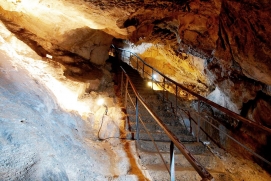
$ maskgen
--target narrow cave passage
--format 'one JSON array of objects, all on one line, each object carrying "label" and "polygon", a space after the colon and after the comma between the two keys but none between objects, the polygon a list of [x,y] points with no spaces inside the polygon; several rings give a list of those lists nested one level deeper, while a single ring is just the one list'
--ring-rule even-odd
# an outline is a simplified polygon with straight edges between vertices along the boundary
[{"label": "narrow cave passage", "polygon": [[[132,66],[126,67],[135,85],[139,87],[139,94],[174,133],[213,176],[217,180],[270,180],[269,150],[270,144],[271,79],[270,60],[270,2],[208,0],[170,1],[166,0],[156,1],[131,0],[127,1],[43,0],[12,0],[0,2],[0,180],[168,180],[168,174],[160,158],[164,156],[166,165],[170,163],[169,158],[170,142],[159,125],[152,118],[142,105],[139,105],[140,116],[149,132],[154,132],[154,139],[163,155],[159,156],[143,129],[143,124],[138,125],[141,134],[136,135],[136,113],[130,100],[125,108],[125,96],[121,97],[118,77],[122,77],[114,69],[118,64],[115,56]],[[179,151],[175,148],[176,180],[202,180]],[[235,142],[240,142],[253,151],[267,159],[265,163]],[[111,45],[131,52],[116,55],[110,50]],[[171,83],[169,78],[197,94],[196,96]],[[151,67],[138,63],[137,56]],[[217,108],[213,103],[226,108],[224,112]],[[140,144],[135,144],[136,137],[140,138]],[[227,111],[232,111],[234,116],[228,116]],[[135,95],[130,91],[131,98],[135,99]],[[105,101],[99,105],[99,100]]]}]

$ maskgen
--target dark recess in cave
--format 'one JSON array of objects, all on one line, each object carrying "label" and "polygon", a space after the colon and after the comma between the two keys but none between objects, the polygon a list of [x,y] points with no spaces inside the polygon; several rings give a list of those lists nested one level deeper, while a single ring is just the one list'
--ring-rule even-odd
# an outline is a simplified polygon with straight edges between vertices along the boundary
[{"label": "dark recess in cave", "polygon": [[128,19],[126,20],[123,25],[124,25],[124,27],[134,26],[138,26],[139,22],[138,19],[133,17],[134,18]]},{"label": "dark recess in cave", "polygon": [[[244,117],[248,118],[248,116],[249,112],[254,110],[257,106],[258,101],[262,100],[263,101],[264,101],[270,105],[271,105],[271,96],[270,96],[266,94],[261,91],[260,90],[257,94],[256,98],[253,100],[248,101],[247,103],[243,103],[243,105],[240,115]],[[262,118],[260,115],[259,119],[258,119],[254,121],[259,121],[258,123],[270,128],[271,128],[270,121],[271,123],[271,120],[262,120]]]},{"label": "dark recess in cave", "polygon": [[[271,137],[270,135],[266,137],[266,143],[265,145],[261,145],[258,147],[256,152],[263,156],[266,159],[270,162],[271,162],[271,146],[270,148],[271,142]],[[269,165],[258,158],[256,157],[253,158],[256,163],[257,163],[269,173],[271,173],[271,165]]]}]

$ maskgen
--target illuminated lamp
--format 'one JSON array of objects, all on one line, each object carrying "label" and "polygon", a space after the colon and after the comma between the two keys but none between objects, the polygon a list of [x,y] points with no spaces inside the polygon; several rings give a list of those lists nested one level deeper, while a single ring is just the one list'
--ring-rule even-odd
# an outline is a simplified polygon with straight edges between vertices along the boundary
[{"label": "illuminated lamp", "polygon": [[104,99],[100,98],[101,99],[98,99],[97,103],[100,107],[102,104],[105,108],[105,115],[107,115],[108,109],[107,105],[105,103]]}]

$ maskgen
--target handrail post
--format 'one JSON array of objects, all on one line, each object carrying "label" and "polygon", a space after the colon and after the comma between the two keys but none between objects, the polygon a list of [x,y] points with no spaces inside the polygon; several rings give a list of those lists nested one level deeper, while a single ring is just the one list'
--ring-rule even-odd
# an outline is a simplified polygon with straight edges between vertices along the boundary
[{"label": "handrail post", "polygon": [[144,80],[144,66],[145,64],[143,62],[143,71],[142,69],[143,78]]},{"label": "handrail post", "polygon": [[175,101],[175,114],[177,118],[177,108],[178,104],[177,106],[178,102],[177,104],[178,99],[177,95],[178,97],[178,88],[177,84],[175,84],[176,88],[175,96],[176,94]]},{"label": "handrail post", "polygon": [[168,95],[169,91],[166,91],[166,100],[168,101],[169,100]]},{"label": "handrail post", "polygon": [[196,135],[197,139],[197,142],[199,142],[200,130],[200,100],[198,100],[198,113],[197,126],[197,131]]},{"label": "handrail post", "polygon": [[136,139],[138,144],[139,140],[139,121],[138,116],[139,112],[138,105],[138,99],[136,96]]},{"label": "handrail post", "polygon": [[130,61],[131,63],[131,58],[132,56],[130,51],[129,63],[129,65],[131,65]]},{"label": "handrail post", "polygon": [[137,59],[137,71],[138,69],[138,57]]},{"label": "handrail post", "polygon": [[121,51],[121,59],[124,61],[123,51]]},{"label": "handrail post", "polygon": [[[196,97],[202,101],[219,110],[226,114],[228,114],[232,117],[239,120],[240,121],[247,124],[254,126],[263,130],[271,134],[271,128],[269,128],[265,126],[263,126],[257,123],[243,117],[234,112],[231,111],[219,105],[196,93],[192,91],[186,87],[178,83],[166,76],[162,74],[165,78],[166,78],[171,82],[177,84],[178,84],[179,87],[184,90],[191,94],[191,95]],[[145,62],[139,57],[135,55],[138,58],[148,66],[151,67],[153,66],[151,66]],[[126,51],[122,49],[114,47],[116,49],[120,51]],[[154,68],[153,68],[155,71],[161,74],[161,72]]]},{"label": "handrail post", "polygon": [[151,73],[152,81],[152,90],[153,88],[153,68],[152,71],[152,75]]},{"label": "handrail post", "polygon": [[[250,120],[239,115],[221,106],[194,92],[190,90],[186,87],[176,82],[163,74],[162,74],[156,69],[151,66],[145,62],[139,57],[137,55],[130,52],[130,59],[132,58],[131,54],[132,54],[137,57],[137,61],[139,60],[138,59],[145,65],[153,69],[151,70],[157,72],[164,77],[164,90],[166,90],[165,83],[165,79],[169,79],[167,81],[175,84],[179,86],[178,87],[194,96],[199,99],[198,100],[198,115],[202,112],[200,108],[200,103],[202,102],[207,104],[211,106],[216,109],[217,109],[233,118],[238,120],[242,123],[248,124],[248,125],[257,127],[257,128],[267,132],[271,135],[271,129],[265,126],[263,126]],[[204,130],[206,120],[202,120],[201,116],[199,116],[197,120],[198,124],[194,119],[193,122],[198,125],[196,127],[197,131],[195,132],[198,142],[200,139],[200,132],[202,129],[205,134]],[[251,153],[270,165],[271,165],[271,162],[270,162],[256,153],[251,150],[235,140],[235,142],[236,142],[246,149]],[[117,57],[123,58],[123,57],[122,53],[120,57],[119,53],[122,51],[126,51],[118,48],[112,47],[115,49],[115,53]],[[189,117],[190,123],[190,130],[192,130],[191,117]],[[196,169],[197,171],[203,175],[206,175],[206,174],[202,173],[201,170]],[[121,89],[122,89],[121,94],[123,93],[123,89],[124,87],[122,84]],[[179,149],[181,149],[178,144],[174,142],[178,148]],[[139,98],[138,98],[142,104],[145,106],[141,101],[143,101]],[[226,135],[230,138],[234,140],[233,138],[228,135]],[[163,90],[163,101],[164,99],[164,92]],[[168,91],[167,93],[167,101],[168,99]],[[124,84],[124,80],[121,83]],[[200,127],[202,123],[203,127]],[[194,169],[196,166],[193,165]],[[207,173],[207,176],[206,178],[209,177]],[[126,91],[127,92],[127,87],[126,86]],[[126,103],[127,102],[127,98],[126,98]],[[132,84],[131,87],[133,87]],[[127,97],[127,93],[126,94],[126,96]],[[127,85],[128,87],[128,82]],[[195,107],[196,109],[196,104]]]},{"label": "handrail post", "polygon": [[192,120],[190,113],[189,114],[189,119],[190,125],[188,126],[190,126],[189,130],[190,128],[190,133],[193,133],[192,125],[192,121],[191,118]]},{"label": "handrail post", "polygon": [[123,84],[124,74],[122,70],[121,77],[121,82],[120,86],[121,90],[121,98],[123,95]]},{"label": "handrail post", "polygon": [[166,90],[165,85],[165,77],[163,77],[163,103],[165,101],[164,97],[166,96],[164,94]]},{"label": "handrail post", "polygon": [[175,181],[175,167],[174,152],[174,144],[171,140],[170,147],[170,179],[171,181]]},{"label": "handrail post", "polygon": [[127,107],[127,103],[128,89],[128,77],[126,77],[126,81],[125,90],[125,98],[124,103],[125,109]]},{"label": "handrail post", "polygon": [[[174,144],[172,144],[172,151],[174,146],[174,145],[179,149],[184,156],[198,173],[203,179],[206,178],[210,180],[213,180],[213,178],[211,174],[200,164],[178,139],[175,134],[171,132],[163,122],[162,120],[157,117],[157,116],[144,101],[139,95],[134,86],[131,81],[130,84],[130,85],[134,92],[137,98],[137,102],[138,100],[150,114],[158,124],[164,131],[170,139]],[[171,164],[175,163],[174,162],[174,152],[173,150],[172,152],[172,156],[171,160],[172,160]],[[127,76],[127,84],[128,86],[128,81],[130,81],[128,75],[127,75],[124,70],[125,76]],[[136,107],[137,113],[137,118],[138,116],[138,102],[137,105],[137,109]],[[172,176],[175,171],[173,173],[173,164],[172,167]],[[170,169],[167,169],[169,172],[170,174]],[[139,138],[139,136],[136,137]]]},{"label": "handrail post", "polygon": [[130,65],[131,59],[131,53],[130,51],[129,61],[129,65]]}]

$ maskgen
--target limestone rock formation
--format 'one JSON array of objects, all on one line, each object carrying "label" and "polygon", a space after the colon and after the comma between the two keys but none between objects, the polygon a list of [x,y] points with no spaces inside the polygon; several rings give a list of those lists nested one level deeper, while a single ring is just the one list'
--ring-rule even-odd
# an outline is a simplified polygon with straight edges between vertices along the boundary
[{"label": "limestone rock formation", "polygon": [[[54,62],[50,59],[41,57],[25,44],[19,40],[0,23],[0,129],[0,180],[110,180],[114,179],[121,180],[138,180],[138,174],[131,170],[131,165],[129,161],[135,155],[133,142],[119,140],[124,124],[122,111],[114,99],[113,83],[108,63],[104,68],[83,64],[79,67],[64,67],[60,63]],[[107,116],[103,106],[97,106],[96,101],[103,97],[108,107]],[[110,142],[103,142],[98,139],[107,139],[114,136]]]},{"label": "limestone rock formation", "polygon": [[[267,40],[271,33],[269,26],[271,5],[266,1],[259,2],[249,1],[220,1],[216,0],[210,1],[188,1],[181,4],[174,4],[175,10],[169,4],[167,8],[159,6],[159,3],[152,2],[151,12],[145,7],[132,14],[128,20],[129,26],[133,25],[137,28],[130,36],[130,40],[136,44],[140,44],[146,42],[157,44],[164,44],[171,47],[175,53],[168,51],[168,54],[176,55],[178,51],[203,58],[206,62],[205,71],[210,82],[206,82],[209,86],[212,84],[220,89],[237,108],[232,111],[240,112],[244,103],[254,99],[259,91],[264,91],[263,87],[270,85],[270,42]],[[163,58],[172,63],[175,60],[169,56]],[[164,34],[171,34],[171,35],[165,38]]]},{"label": "limestone rock formation", "polygon": [[[217,87],[234,104],[235,109],[226,107],[236,112],[241,112],[243,104],[255,98],[259,91],[267,92],[265,88],[271,85],[270,52],[270,43],[268,39],[271,33],[270,23],[270,12],[271,6],[268,1],[257,2],[252,0],[246,0],[238,1],[212,0],[160,1],[141,1],[137,0],[125,1],[85,1],[81,0],[57,1],[48,0],[44,1],[14,0],[0,3],[0,17],[9,30],[35,50],[41,56],[51,55],[55,60],[64,64],[69,68],[71,64],[88,61],[101,66],[108,57],[107,53],[113,37],[130,41],[133,47],[141,46],[148,42],[151,46],[137,51],[147,62],[153,65],[158,65],[158,69],[164,72],[174,79],[189,86],[195,91],[205,96]],[[195,64],[196,56],[203,60]],[[205,64],[204,72],[201,70]],[[188,59],[183,60],[187,55]],[[70,59],[71,54],[74,58]]]},{"label": "limestone rock formation", "polygon": [[270,102],[270,96],[268,96],[264,93],[260,92],[255,99],[250,101],[246,104],[245,103],[245,107],[243,110],[243,115],[247,115],[248,119],[256,121],[259,124],[266,125],[264,126],[271,127],[271,118],[270,113],[271,109]]},{"label": "limestone rock formation", "polygon": [[[152,48],[146,48],[141,52],[137,52],[149,63],[154,62],[158,65],[168,65],[156,67],[162,70],[167,70],[172,78],[182,83],[186,82],[195,91],[205,96],[217,87],[221,90],[236,107],[235,112],[241,112],[243,104],[255,98],[259,91],[266,92],[265,88],[271,85],[270,53],[270,43],[268,39],[271,33],[270,22],[270,12],[271,6],[268,1],[260,1],[246,0],[238,1],[214,0],[158,1],[141,1],[137,0],[125,1],[85,1],[81,0],[55,1],[49,0],[43,1],[11,0],[0,3],[0,17],[11,32],[29,45],[41,56],[51,55],[55,60],[64,64],[71,64],[88,61],[102,66],[108,57],[107,53],[113,37],[130,41],[132,45],[137,46],[146,43],[150,43]],[[191,69],[184,64],[194,64],[193,56],[201,58],[201,66],[205,65],[205,73],[197,66]],[[154,55],[152,49],[160,46],[164,52]],[[189,59],[183,62],[183,55],[188,55]],[[71,54],[74,58],[70,59]]]},{"label": "limestone rock formation", "polygon": [[[1,34],[1,42],[15,42],[21,54],[31,54],[31,57],[41,57],[59,70],[58,81],[62,82],[67,79],[76,80],[74,84],[68,82],[65,86],[72,86],[72,91],[67,91],[70,99],[66,99],[61,91],[55,96],[63,101],[82,99],[88,96],[98,98],[98,95],[92,91],[106,92],[108,99],[113,104],[113,83],[108,70],[101,68],[106,66],[109,48],[112,43],[118,46],[137,53],[143,60],[163,73],[192,90],[229,109],[260,124],[271,127],[271,119],[269,114],[271,110],[271,44],[269,40],[271,33],[271,3],[267,0],[184,0],[180,1],[174,0],[64,0],[8,0],[0,2],[0,19],[6,28],[35,51],[38,55],[30,51],[25,51],[12,35]],[[53,180],[62,179],[86,172],[86,176],[91,175],[98,179],[108,179],[96,169],[94,173],[85,171],[83,166],[76,168],[69,163],[57,165],[68,158],[60,152],[56,154],[53,145],[54,139],[47,140],[36,130],[32,130],[26,126],[29,122],[42,131],[42,126],[33,120],[17,119],[18,115],[13,115],[17,122],[2,118],[6,115],[2,111],[0,122],[7,131],[3,133],[9,149],[13,150],[12,139],[26,135],[13,132],[11,128],[23,127],[28,131],[32,131],[42,143],[49,145],[50,149],[48,154],[49,162],[58,169],[59,173],[55,174],[44,166],[44,170],[38,170],[44,175],[51,175]],[[46,102],[45,107],[34,106],[25,110],[38,117],[37,109],[43,113],[49,110],[48,119],[54,119],[60,116],[66,116],[68,121],[63,125],[69,131],[57,134],[57,139],[67,138],[67,144],[58,145],[66,150],[71,149],[71,154],[80,148],[83,156],[79,159],[89,158],[89,154],[83,151],[84,144],[77,145],[72,141],[81,136],[74,130],[80,128],[83,135],[94,136],[92,132],[82,127],[94,127],[95,134],[101,122],[92,121],[101,118],[89,114],[80,116],[89,117],[83,125],[76,125],[77,116],[62,113],[57,106],[54,110],[48,102],[52,100],[38,99],[38,102]],[[109,133],[102,129],[101,137],[119,136],[119,133],[116,126],[121,116],[119,114],[105,120],[105,125],[116,130],[116,132]],[[35,155],[29,152],[27,164],[37,165],[43,155]],[[116,174],[126,174],[129,166],[125,165],[125,170],[110,170],[110,166],[107,167],[110,179]],[[5,51],[10,51],[12,55],[26,67],[30,63],[6,48]],[[28,171],[28,166],[23,164],[27,179],[43,179],[39,177],[31,177],[32,170]],[[85,105],[77,104],[66,104],[70,106],[85,110]],[[46,123],[46,125],[53,128],[49,133],[58,131],[54,123]],[[91,101],[91,108],[98,113],[104,113],[103,107],[95,109]],[[49,96],[37,91],[36,97]],[[19,98],[15,98],[16,106],[21,107]],[[1,75],[10,76],[6,71],[1,69]],[[16,165],[15,163],[7,163],[1,156],[0,161],[4,163]],[[89,160],[87,167],[91,167],[90,161],[97,162],[97,160]],[[258,138],[250,132],[252,140]],[[109,108],[109,113],[113,114],[114,108]],[[183,92],[179,92],[180,96],[188,96]],[[27,91],[23,93],[33,99]],[[43,70],[46,72],[48,67],[44,65]],[[71,96],[70,92],[81,96]],[[52,84],[46,86],[55,89]],[[247,135],[245,127],[244,131],[245,139]],[[0,95],[5,98],[4,91]],[[104,153],[105,156],[114,152]],[[13,110],[10,106],[10,115]],[[58,87],[64,87],[61,83]],[[32,81],[30,85],[36,84]],[[0,66],[4,63],[0,61]],[[251,145],[255,144],[251,140]],[[77,158],[72,158],[74,162]]]},{"label": "limestone rock formation", "polygon": [[[9,29],[9,30],[17,35],[19,39],[23,40],[25,42],[36,51],[39,55],[45,57],[47,53],[51,55],[56,59],[65,63],[72,63],[64,56],[73,54],[81,57],[91,62],[99,65],[103,65],[108,57],[108,51],[113,37],[100,29],[105,28],[101,25],[98,25],[89,18],[83,16],[87,16],[87,12],[81,12],[70,4],[59,1],[58,2],[52,1],[46,1],[42,2],[34,1],[16,1],[12,2],[1,2],[0,12],[1,10],[1,19]],[[84,11],[88,11],[85,8]]]}]

